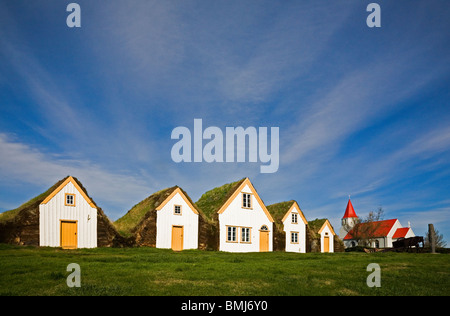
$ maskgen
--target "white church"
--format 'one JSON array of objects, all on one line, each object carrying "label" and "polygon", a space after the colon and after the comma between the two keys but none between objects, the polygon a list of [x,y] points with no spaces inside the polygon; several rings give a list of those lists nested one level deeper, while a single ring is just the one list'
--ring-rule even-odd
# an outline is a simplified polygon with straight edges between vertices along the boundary
[{"label": "white church", "polygon": [[398,219],[390,219],[367,223],[360,223],[350,199],[349,200],[344,215],[341,221],[341,226],[339,234],[340,239],[343,241],[346,248],[358,246],[358,241],[362,238],[358,237],[360,231],[369,230],[371,237],[367,245],[367,241],[363,246],[378,248],[389,248],[393,247],[393,242],[401,238],[405,238],[414,237],[415,235],[410,226],[404,228],[400,223]]}]

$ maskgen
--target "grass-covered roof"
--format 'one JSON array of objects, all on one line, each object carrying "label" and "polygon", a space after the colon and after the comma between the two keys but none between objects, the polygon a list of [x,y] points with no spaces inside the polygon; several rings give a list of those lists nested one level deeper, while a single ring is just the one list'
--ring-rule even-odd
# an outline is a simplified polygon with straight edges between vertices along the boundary
[{"label": "grass-covered roof", "polygon": [[44,192],[24,203],[17,208],[12,210],[6,211],[0,214],[0,222],[13,221],[16,216],[22,211],[32,208],[38,207],[41,202],[52,192],[66,179],[63,179],[51,187],[46,191]]},{"label": "grass-covered roof", "polygon": [[154,193],[148,197],[141,201],[135,205],[123,216],[114,222],[114,224],[119,233],[127,237],[131,236],[133,228],[137,226],[144,217],[147,212],[154,211],[178,186],[172,186],[174,187],[167,188]]},{"label": "grass-covered roof", "polygon": [[316,218],[317,219],[308,222],[308,225],[310,229],[311,230],[315,233],[317,234],[320,229],[323,225],[327,219],[325,218],[320,219]]},{"label": "grass-covered roof", "polygon": [[203,212],[197,207],[184,190],[183,190],[177,186],[172,186],[174,187],[167,188],[154,193],[140,202],[135,205],[123,216],[114,222],[115,227],[122,235],[126,237],[130,237],[133,233],[133,229],[137,227],[144,218],[147,213],[154,211],[160,205],[178,188],[181,190],[188,200],[199,213],[203,217]]},{"label": "grass-covered roof", "polygon": [[267,206],[267,208],[276,222],[281,222],[281,221],[286,213],[291,207],[295,201],[293,200],[289,200],[291,201],[286,201],[277,203]]},{"label": "grass-covered roof", "polygon": [[[326,218],[318,219],[317,217],[316,219],[308,222],[308,228],[310,233],[310,237],[313,238],[319,238],[320,236],[318,232],[320,232],[319,231],[327,220]],[[329,221],[328,222],[334,232],[334,229]]]},{"label": "grass-covered roof", "polygon": [[[0,214],[0,242],[9,243],[33,245],[39,245],[39,205],[49,196],[63,184],[67,181],[70,176],[68,176],[59,181],[43,193],[31,199],[15,209]],[[99,247],[104,246],[118,245],[122,242],[118,237],[115,229],[110,221],[104,213],[101,208],[99,208],[88,194],[86,190],[77,178],[71,177],[87,197],[97,209],[97,244]]]},{"label": "grass-covered roof", "polygon": [[267,206],[267,208],[269,212],[272,216],[273,217],[275,226],[281,230],[282,230],[283,226],[282,220],[284,216],[289,210],[295,201],[293,200],[289,200],[291,201],[286,201],[277,203]]},{"label": "grass-covered roof", "polygon": [[[38,208],[41,203],[66,180],[70,176],[66,176],[66,177],[62,179],[49,188],[49,189],[19,206],[18,208],[0,213],[0,223],[2,222],[13,221],[20,212],[25,212],[32,209]],[[88,194],[86,190],[78,179],[74,177],[72,177],[84,192],[94,204],[97,207],[92,199]]]},{"label": "grass-covered roof", "polygon": [[201,209],[208,219],[214,221],[215,215],[222,206],[231,196],[238,188],[246,178],[241,179],[241,180],[223,185],[215,188],[204,193],[200,198],[195,204]]}]

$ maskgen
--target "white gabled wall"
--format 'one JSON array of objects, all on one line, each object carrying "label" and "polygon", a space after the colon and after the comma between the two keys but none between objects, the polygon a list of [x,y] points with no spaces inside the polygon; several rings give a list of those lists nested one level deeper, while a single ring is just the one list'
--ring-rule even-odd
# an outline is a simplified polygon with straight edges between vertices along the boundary
[{"label": "white gabled wall", "polygon": [[[402,226],[399,221],[400,220],[396,219],[390,230],[384,240],[385,240],[386,245],[385,243],[384,247],[393,247],[393,240],[392,238],[398,228],[402,228]],[[380,246],[381,248],[381,245]]]},{"label": "white gabled wall", "polygon": [[[157,211],[156,224],[157,227],[156,232],[156,248],[171,248],[172,244],[172,226],[183,226],[183,249],[198,249],[198,231],[199,215],[195,213],[189,205],[183,198],[180,193],[176,193],[164,206],[162,209]],[[174,205],[181,205],[181,215],[174,215]]]},{"label": "white gabled wall", "polygon": [[[273,247],[273,224],[268,218],[255,196],[256,192],[252,192],[251,188],[246,184],[239,192],[223,212],[219,216],[219,250],[230,252],[260,252],[260,228],[265,224],[268,228],[269,232],[269,251],[272,251]],[[227,242],[227,226],[233,226],[237,227],[237,242]],[[241,240],[241,227],[247,227],[251,228],[250,235],[250,243],[243,243]],[[251,201],[252,209],[247,209],[242,207],[242,193],[251,193]]]},{"label": "white gabled wall", "polygon": [[325,236],[328,236],[329,238],[329,252],[332,253],[334,252],[334,234],[328,225],[325,225],[320,235],[321,235],[320,246],[321,244],[321,252],[324,252],[324,248]]},{"label": "white gabled wall", "polygon": [[[303,221],[299,210],[295,204],[286,217],[283,223],[286,238],[285,249],[286,252],[295,252],[306,253],[306,225]],[[298,232],[298,243],[291,243],[291,232]],[[292,223],[292,213],[297,213],[297,223]]]},{"label": "white gabled wall", "polygon": [[[62,189],[45,204],[39,204],[39,220],[40,242],[40,246],[60,247],[60,236],[61,220],[66,220],[77,221],[77,248],[93,248],[97,247],[97,209],[89,204],[78,189],[74,186],[72,182],[68,182]],[[75,206],[65,206],[65,193],[75,194]]]}]

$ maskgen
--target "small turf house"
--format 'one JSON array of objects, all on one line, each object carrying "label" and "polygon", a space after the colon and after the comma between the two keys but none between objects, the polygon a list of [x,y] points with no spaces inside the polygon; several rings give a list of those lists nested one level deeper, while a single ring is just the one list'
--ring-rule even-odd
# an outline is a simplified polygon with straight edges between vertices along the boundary
[{"label": "small turf house", "polygon": [[293,252],[306,253],[307,222],[305,217],[297,202],[293,200],[290,201],[277,203],[269,206],[267,208],[275,220],[274,235],[274,250],[284,250],[287,252]]},{"label": "small turf house", "polygon": [[121,233],[127,237],[134,239],[136,245],[160,248],[170,248],[177,251],[185,249],[195,249],[204,247],[204,238],[199,237],[199,227],[204,224],[203,216],[200,211],[185,192],[179,186],[174,186],[157,192],[137,204],[122,217],[115,222],[116,226]]},{"label": "small turf house", "polygon": [[46,191],[25,203],[16,209],[0,214],[0,242],[22,245],[28,245],[73,248],[87,248],[117,246],[123,245],[123,241],[108,218],[89,196],[86,190],[75,177],[68,176],[55,184]]},{"label": "small turf house", "polygon": [[342,243],[336,234],[331,224],[328,219],[325,218],[321,219],[316,219],[308,222],[308,235],[310,251],[315,252],[330,253],[338,251],[343,251],[343,247]]},{"label": "small turf house", "polygon": [[334,251],[334,237],[336,234],[331,224],[327,218],[320,229],[319,229],[318,233],[320,236],[321,253],[333,253]]},{"label": "small turf house", "polygon": [[157,213],[156,246],[158,248],[172,248],[173,250],[178,251],[185,249],[198,249],[199,212],[190,199],[182,192],[180,188],[176,188],[163,203],[156,208]]},{"label": "small turf house", "polygon": [[274,220],[248,178],[244,178],[237,182],[226,184],[222,186],[211,190],[205,193],[196,203],[209,218],[215,226],[215,239],[218,250],[230,252],[264,252],[273,250],[273,224]]},{"label": "small turf house", "polygon": [[39,217],[40,245],[44,246],[68,248],[93,248],[97,247],[97,207],[87,195],[73,177],[69,176],[66,180],[45,198],[39,205]]}]

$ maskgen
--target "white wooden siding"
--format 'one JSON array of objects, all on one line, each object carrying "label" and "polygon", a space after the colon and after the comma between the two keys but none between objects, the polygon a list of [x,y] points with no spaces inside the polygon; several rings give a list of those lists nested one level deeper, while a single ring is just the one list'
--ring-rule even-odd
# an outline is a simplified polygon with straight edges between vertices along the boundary
[{"label": "white wooden siding", "polygon": [[[286,238],[285,251],[288,252],[295,252],[306,253],[306,226],[302,219],[302,218],[296,205],[295,204],[291,211],[288,215],[283,223]],[[291,232],[298,232],[298,243],[291,243]],[[292,223],[292,213],[297,213],[297,223]]]},{"label": "white wooden siding", "polygon": [[[97,247],[97,209],[90,206],[79,191],[75,187],[72,182],[68,182],[52,199],[45,204],[39,205],[39,219],[40,241],[40,246],[60,247],[60,230],[61,226],[60,221],[64,220],[77,221],[77,248],[93,248]],[[65,206],[65,193],[75,194],[75,206]]]},{"label": "white wooden siding", "polygon": [[334,252],[334,237],[333,233],[327,224],[325,226],[321,233],[321,238],[320,242],[321,248],[321,252],[324,252],[324,246],[325,236],[328,236],[329,238],[329,252],[332,253]]},{"label": "white wooden siding", "polygon": [[[269,231],[269,251],[272,251],[273,247],[273,225],[258,202],[254,194],[251,195],[251,203],[252,209],[242,208],[242,193],[250,193],[252,192],[248,185],[245,185],[228,206],[219,216],[219,250],[230,252],[259,252],[260,246],[260,228],[264,225],[266,225]],[[227,226],[233,226],[237,227],[237,238],[236,242],[227,242]],[[251,227],[250,238],[251,238],[250,243],[245,243],[241,242],[241,227]]]},{"label": "white wooden siding", "polygon": [[[183,249],[198,249],[198,226],[199,220],[198,216],[190,207],[179,193],[176,193],[164,206],[162,209],[157,211],[157,223],[156,248],[171,248],[172,236],[172,226],[183,226]],[[181,215],[174,215],[174,205],[181,205]]]}]

